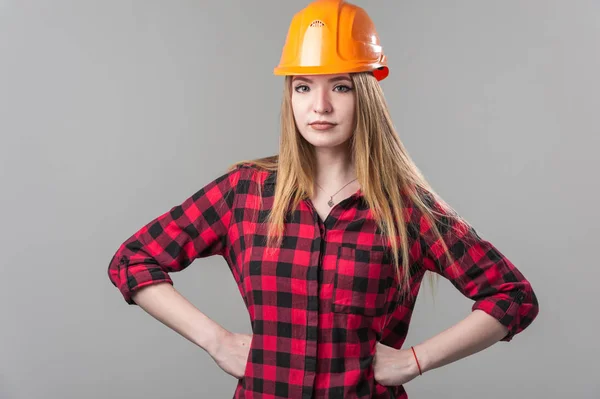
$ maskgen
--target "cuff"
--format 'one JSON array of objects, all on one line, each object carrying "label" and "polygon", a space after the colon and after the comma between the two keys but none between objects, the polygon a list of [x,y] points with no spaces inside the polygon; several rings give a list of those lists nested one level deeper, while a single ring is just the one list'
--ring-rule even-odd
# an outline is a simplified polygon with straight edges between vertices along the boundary
[{"label": "cuff", "polygon": [[499,341],[509,342],[518,332],[522,330],[520,326],[520,313],[519,309],[526,295],[524,291],[517,291],[512,293],[488,297],[475,302],[471,310],[482,310],[497,320],[503,325],[508,328],[508,334]]},{"label": "cuff", "polygon": [[146,286],[165,282],[173,285],[173,282],[169,274],[156,265],[152,264],[137,263],[131,264],[125,256],[119,261],[118,272],[119,277],[117,286],[123,297],[126,302],[131,305],[137,305],[132,298],[134,292]]}]

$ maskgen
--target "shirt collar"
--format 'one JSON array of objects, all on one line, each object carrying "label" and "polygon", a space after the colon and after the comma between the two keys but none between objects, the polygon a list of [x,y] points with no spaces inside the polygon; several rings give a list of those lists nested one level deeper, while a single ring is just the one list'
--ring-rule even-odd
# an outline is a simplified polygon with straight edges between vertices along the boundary
[{"label": "shirt collar", "polygon": [[[264,182],[264,186],[265,194],[270,195],[274,195],[275,186],[277,178],[277,171],[267,171],[268,174]],[[358,191],[360,192],[354,194],[349,198],[357,198],[359,201],[359,207],[365,209],[368,207],[362,191]]]}]

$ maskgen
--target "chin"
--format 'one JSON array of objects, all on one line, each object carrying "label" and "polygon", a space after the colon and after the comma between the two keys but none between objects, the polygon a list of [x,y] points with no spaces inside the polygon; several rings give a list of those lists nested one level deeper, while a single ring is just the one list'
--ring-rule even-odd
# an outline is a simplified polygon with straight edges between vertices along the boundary
[{"label": "chin", "polygon": [[334,134],[327,136],[327,133],[321,134],[316,134],[310,133],[303,136],[307,142],[315,147],[320,148],[334,148],[340,146],[348,141],[349,137],[339,137]]}]

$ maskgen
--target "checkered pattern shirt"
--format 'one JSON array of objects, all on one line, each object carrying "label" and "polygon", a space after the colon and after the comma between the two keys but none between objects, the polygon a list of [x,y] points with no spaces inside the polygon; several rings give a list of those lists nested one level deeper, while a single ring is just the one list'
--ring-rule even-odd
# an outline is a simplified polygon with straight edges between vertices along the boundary
[{"label": "checkered pattern shirt", "polygon": [[[518,269],[489,242],[479,236],[471,226],[456,222],[449,228],[440,223],[439,227],[455,261],[452,265],[448,263],[428,223],[416,207],[407,202],[404,209],[407,220],[413,299],[398,300],[393,264],[376,223],[360,190],[335,205],[325,220],[321,220],[310,200],[302,200],[297,209],[286,216],[283,244],[272,252],[265,251],[267,227],[263,222],[273,204],[276,172],[262,171],[246,163],[216,178],[183,202],[146,224],[119,247],[108,267],[109,278],[120,291],[127,303],[134,304],[132,293],[142,287],[161,282],[173,283],[168,274],[183,270],[196,259],[216,255],[222,256],[232,272],[250,316],[253,335],[245,372],[234,391],[234,398],[407,398],[404,386],[383,386],[374,379],[372,363],[377,342],[399,349],[405,341],[417,293],[425,272],[429,270],[445,277],[464,295],[473,300],[473,308],[485,311],[509,329],[503,340],[508,341],[532,322],[538,311],[537,299],[530,284]],[[430,204],[440,209],[432,198],[426,196]]]}]

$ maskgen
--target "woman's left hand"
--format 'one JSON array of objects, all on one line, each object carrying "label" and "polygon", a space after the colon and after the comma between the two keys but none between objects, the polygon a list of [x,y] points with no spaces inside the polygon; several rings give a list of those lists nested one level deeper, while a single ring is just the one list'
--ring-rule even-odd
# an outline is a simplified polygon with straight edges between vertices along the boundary
[{"label": "woman's left hand", "polygon": [[402,349],[398,350],[377,342],[376,347],[376,351],[373,362],[375,380],[382,385],[387,386],[395,386],[404,384],[410,381],[419,375],[418,367],[411,350]]}]

